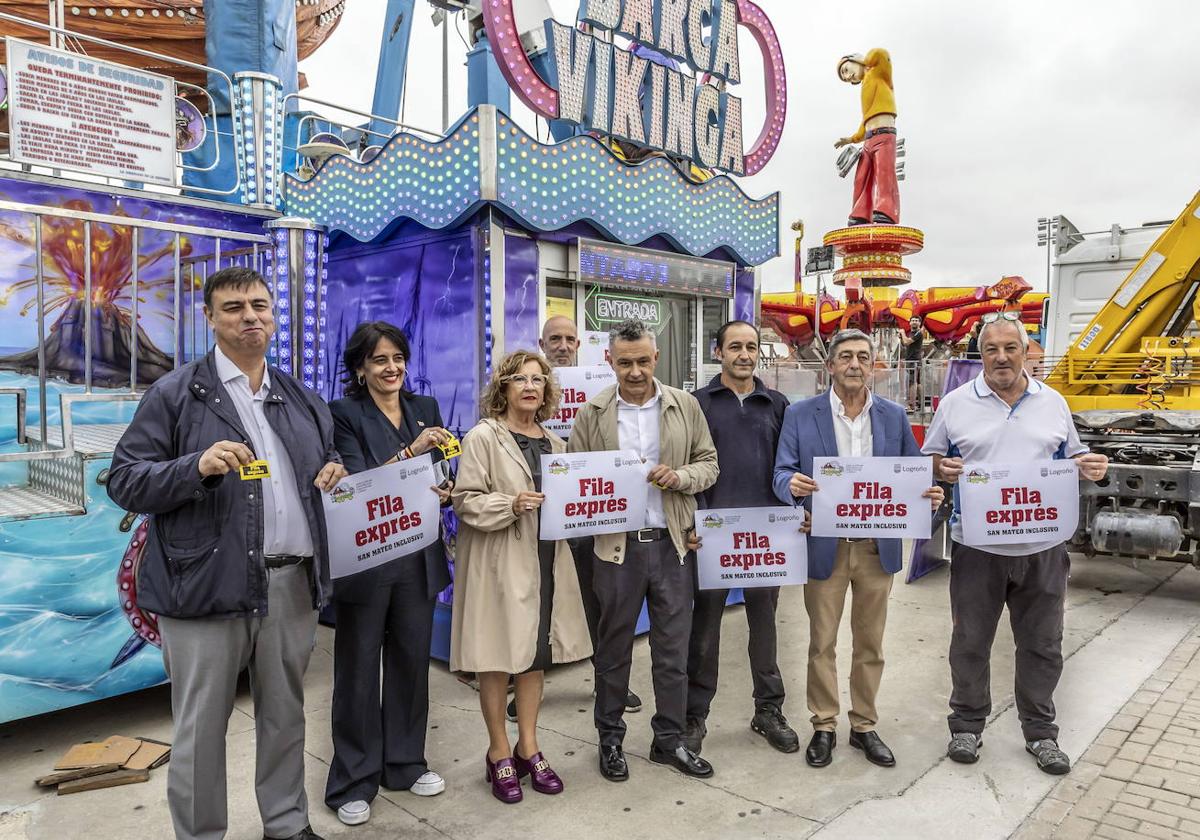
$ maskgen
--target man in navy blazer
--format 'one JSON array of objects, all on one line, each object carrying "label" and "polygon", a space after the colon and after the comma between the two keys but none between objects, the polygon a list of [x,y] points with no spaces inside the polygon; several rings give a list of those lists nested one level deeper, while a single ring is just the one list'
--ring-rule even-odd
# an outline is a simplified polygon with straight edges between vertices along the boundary
[{"label": "man in navy blazer", "polygon": [[[811,625],[807,678],[807,700],[814,732],[806,752],[806,761],[815,768],[830,765],[836,741],[836,722],[840,711],[836,664],[836,642],[848,588],[851,592],[852,659],[850,679],[850,745],[863,750],[867,760],[881,766],[895,766],[894,756],[875,730],[878,718],[875,702],[884,664],[882,642],[893,575],[903,567],[901,539],[808,537],[809,582],[805,586],[805,602]],[[820,489],[813,479],[815,457],[921,456],[904,408],[894,402],[872,395],[868,386],[874,363],[874,344],[864,332],[852,329],[838,332],[829,343],[826,365],[832,381],[830,392],[792,404],[786,411],[776,457],[773,486],[776,496],[785,503],[811,505],[807,497]],[[942,499],[942,490],[936,486],[925,493],[936,510]]]}]

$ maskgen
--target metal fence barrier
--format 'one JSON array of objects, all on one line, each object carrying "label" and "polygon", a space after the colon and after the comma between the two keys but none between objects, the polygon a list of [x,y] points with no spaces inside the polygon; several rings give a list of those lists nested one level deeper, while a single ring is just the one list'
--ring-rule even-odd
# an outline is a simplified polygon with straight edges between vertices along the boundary
[{"label": "metal fence barrier", "polygon": [[[943,390],[948,363],[945,359],[917,362],[885,362],[878,359],[870,375],[869,386],[873,394],[889,399],[905,407],[915,420],[931,417]],[[766,385],[785,394],[792,402],[827,392],[832,381],[824,363],[817,361],[805,361],[799,362],[775,361],[759,371],[759,375]]]}]

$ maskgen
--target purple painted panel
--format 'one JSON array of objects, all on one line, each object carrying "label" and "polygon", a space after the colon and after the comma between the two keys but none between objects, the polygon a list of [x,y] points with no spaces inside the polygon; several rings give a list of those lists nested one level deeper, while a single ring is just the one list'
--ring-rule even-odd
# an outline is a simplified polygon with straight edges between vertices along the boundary
[{"label": "purple painted panel", "polygon": [[505,351],[510,352],[519,349],[537,350],[540,327],[538,320],[539,310],[538,269],[539,265],[537,242],[529,238],[517,236],[505,236]]},{"label": "purple painted panel", "polygon": [[[407,386],[414,392],[433,396],[437,400],[446,426],[461,438],[478,420],[478,398],[483,386],[479,380],[482,327],[479,323],[474,228],[468,228],[450,237],[432,240],[406,241],[402,239],[364,246],[354,243],[344,249],[333,243],[328,254],[329,277],[325,290],[329,344],[322,352],[331,375],[325,398],[332,399],[341,395],[346,372],[340,360],[349,336],[361,321],[384,320],[397,325],[409,339],[412,356],[408,365]],[[458,522],[448,508],[443,515],[443,536],[453,577],[453,550]],[[452,586],[438,596],[441,604],[451,604]],[[447,648],[440,637],[433,642],[435,651]]]},{"label": "purple painted panel", "polygon": [[756,276],[754,271],[739,267],[736,272],[734,302],[734,318],[756,324],[758,314],[755,310],[755,298]]},{"label": "purple painted panel", "polygon": [[406,385],[416,393],[432,395],[439,403],[446,426],[460,436],[472,427],[478,418],[480,331],[477,312],[475,249],[470,229],[443,239],[415,242],[396,241],[339,249],[335,241],[328,254],[329,279],[325,288],[329,344],[323,351],[331,377],[325,398],[340,396],[345,372],[340,359],[349,336],[359,323],[369,320],[385,320],[398,326],[408,337],[412,352]]}]

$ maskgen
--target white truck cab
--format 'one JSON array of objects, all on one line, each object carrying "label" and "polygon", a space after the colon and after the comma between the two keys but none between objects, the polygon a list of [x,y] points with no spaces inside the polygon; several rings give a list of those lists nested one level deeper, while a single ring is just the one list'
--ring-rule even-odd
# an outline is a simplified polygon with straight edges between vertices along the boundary
[{"label": "white truck cab", "polygon": [[1049,298],[1046,302],[1044,348],[1047,358],[1060,359],[1110,298],[1146,252],[1172,221],[1150,222],[1134,228],[1123,228],[1115,223],[1108,231],[1096,233],[1082,233],[1065,217],[1059,215],[1056,239],[1053,245],[1055,252]]}]

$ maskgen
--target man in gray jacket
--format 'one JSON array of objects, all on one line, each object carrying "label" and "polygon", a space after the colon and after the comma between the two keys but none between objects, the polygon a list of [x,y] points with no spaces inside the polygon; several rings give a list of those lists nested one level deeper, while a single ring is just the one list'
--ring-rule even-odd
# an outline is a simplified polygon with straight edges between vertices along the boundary
[{"label": "man in gray jacket", "polygon": [[319,840],[309,825],[303,766],[304,739],[303,678],[314,642],[318,608],[331,592],[320,491],[331,491],[346,473],[334,448],[331,417],[324,401],[281,370],[266,365],[265,355],[275,327],[270,290],[261,274],[246,268],[227,268],[210,275],[204,286],[204,310],[217,342],[214,351],[160,379],[146,391],[132,422],[115,449],[107,488],[111,498],[125,509],[150,515],[151,523],[137,576],[138,605],[159,616],[165,669],[172,683],[174,739],[166,792],[177,838],[222,839],[227,829],[225,738],[240,671],[249,666],[256,727],[256,791],[266,839]]},{"label": "man in gray jacket", "polygon": [[687,658],[694,586],[692,565],[688,563],[687,536],[694,526],[695,495],[711,487],[718,476],[718,459],[707,423],[694,396],[654,379],[658,355],[654,334],[640,321],[625,321],[610,333],[611,363],[619,383],[601,392],[579,411],[568,445],[571,452],[634,450],[648,466],[649,496],[643,526],[630,532],[595,536],[593,584],[601,608],[594,659],[597,689],[595,717],[600,743],[599,770],[610,781],[625,781],[629,770],[621,747],[626,727],[623,722],[637,621],[644,598],[648,605],[656,713],[651,721],[654,737],[649,758],[695,777],[712,776],[712,766],[682,744],[687,700]]}]

